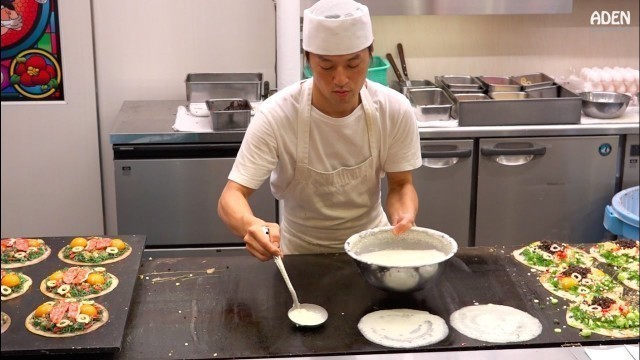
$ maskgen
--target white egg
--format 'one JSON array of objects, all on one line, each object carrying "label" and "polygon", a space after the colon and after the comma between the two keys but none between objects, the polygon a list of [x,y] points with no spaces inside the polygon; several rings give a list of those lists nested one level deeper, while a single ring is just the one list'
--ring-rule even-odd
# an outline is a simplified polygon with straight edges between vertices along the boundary
[{"label": "white egg", "polygon": [[632,86],[627,87],[627,91],[630,93],[634,94],[638,92],[638,86],[635,84],[630,85]]},{"label": "white egg", "polygon": [[614,84],[615,90],[615,92],[621,93],[625,93],[627,90],[626,85],[625,87],[624,83]]},{"label": "white egg", "polygon": [[604,89],[603,85],[599,82],[595,83],[591,83],[593,84],[593,90],[591,91],[604,91]]},{"label": "white egg", "polygon": [[599,83],[601,80],[602,79],[601,72],[599,69],[595,68],[591,70],[589,81],[593,82],[594,83]]},{"label": "white egg", "polygon": [[588,78],[587,76],[590,71],[588,68],[584,67],[582,68],[581,69],[579,74],[580,78],[581,78],[585,80]]},{"label": "white egg", "polygon": [[612,79],[614,83],[622,83],[624,80],[624,72],[623,70],[618,68],[619,69],[614,70],[613,74]]},{"label": "white egg", "polygon": [[607,71],[603,71],[601,74],[601,82],[608,84],[612,82],[613,78],[611,73]]},{"label": "white egg", "polygon": [[634,82],[634,76],[633,69],[629,68],[625,68],[623,73],[624,75],[624,79],[623,79],[626,85],[628,86],[629,84]]},{"label": "white egg", "polygon": [[615,92],[616,90],[616,88],[614,84],[610,83],[609,84],[605,86],[603,84],[604,91],[611,92]]}]

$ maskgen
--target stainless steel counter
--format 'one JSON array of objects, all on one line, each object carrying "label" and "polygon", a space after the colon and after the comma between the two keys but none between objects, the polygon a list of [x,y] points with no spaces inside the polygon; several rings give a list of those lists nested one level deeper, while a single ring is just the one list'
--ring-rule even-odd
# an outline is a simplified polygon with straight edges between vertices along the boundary
[{"label": "stainless steel counter", "polygon": [[[116,125],[110,136],[110,144],[139,144],[204,143],[230,143],[241,142],[244,132],[208,132],[204,133],[188,132],[176,132],[172,130],[178,106],[187,105],[186,101],[177,100],[163,101],[125,101],[116,120]],[[420,128],[421,139],[449,139],[483,137],[562,136],[613,135],[640,134],[637,107],[634,113],[628,108],[629,115],[624,121],[609,120],[595,121],[584,118],[581,124],[561,125],[499,126],[436,127]]]}]

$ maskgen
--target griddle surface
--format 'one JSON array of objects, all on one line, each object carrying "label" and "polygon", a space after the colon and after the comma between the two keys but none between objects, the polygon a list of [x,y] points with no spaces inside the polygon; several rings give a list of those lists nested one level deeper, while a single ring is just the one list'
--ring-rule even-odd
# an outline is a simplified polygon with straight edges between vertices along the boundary
[{"label": "griddle surface", "polygon": [[[115,354],[115,358],[235,358],[393,353],[402,351],[371,343],[362,336],[357,328],[360,318],[370,312],[383,309],[406,308],[428,311],[441,317],[449,324],[449,315],[463,306],[489,303],[507,305],[527,312],[540,320],[543,326],[543,333],[532,341],[504,344],[488,343],[469,338],[449,326],[449,336],[437,344],[409,350],[416,352],[492,349],[633,343],[633,339],[614,339],[595,334],[588,338],[581,337],[578,330],[567,326],[565,321],[566,301],[561,298],[555,306],[549,302],[550,293],[539,284],[535,273],[509,256],[511,249],[477,248],[462,248],[450,261],[438,282],[433,287],[409,294],[389,293],[370,286],[359,273],[353,260],[345,254],[307,255],[289,255],[284,258],[285,267],[301,302],[309,302],[323,306],[329,313],[328,321],[318,328],[298,328],[288,320],[287,311],[292,305],[291,297],[274,262],[260,262],[243,250],[223,250],[199,257],[161,258],[143,258],[141,269],[142,278],[138,279],[122,352]],[[214,269],[210,275],[206,269]]]}]

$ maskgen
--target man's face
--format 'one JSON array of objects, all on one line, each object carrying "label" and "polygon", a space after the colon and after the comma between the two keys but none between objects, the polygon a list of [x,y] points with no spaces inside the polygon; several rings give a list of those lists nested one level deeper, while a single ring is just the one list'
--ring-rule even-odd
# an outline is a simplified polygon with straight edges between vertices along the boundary
[{"label": "man's face", "polygon": [[351,113],[359,104],[359,93],[365,82],[370,60],[370,52],[366,48],[358,52],[346,55],[325,55],[309,54],[309,64],[313,74],[314,86],[312,96],[312,104],[319,110],[327,115],[334,117],[342,117]]}]

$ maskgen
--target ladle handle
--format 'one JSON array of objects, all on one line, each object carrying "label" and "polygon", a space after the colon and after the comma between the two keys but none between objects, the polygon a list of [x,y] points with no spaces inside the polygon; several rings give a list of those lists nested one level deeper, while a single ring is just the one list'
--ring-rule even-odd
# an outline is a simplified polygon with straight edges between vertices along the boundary
[{"label": "ladle handle", "polygon": [[403,46],[401,42],[397,44],[397,49],[399,56],[402,69],[405,79],[408,80],[409,78],[406,64],[406,60],[404,54]]},{"label": "ladle handle", "polygon": [[404,79],[393,57],[390,53],[387,53],[386,56],[389,62],[392,67],[395,74],[397,78],[400,83],[404,83]]},{"label": "ladle handle", "polygon": [[[293,301],[293,305],[295,308],[299,308],[300,304],[295,291],[292,285],[280,256],[274,256],[273,258],[280,272],[283,277],[288,288],[291,294]],[[267,237],[270,237],[268,227],[263,226],[263,231]]]}]

